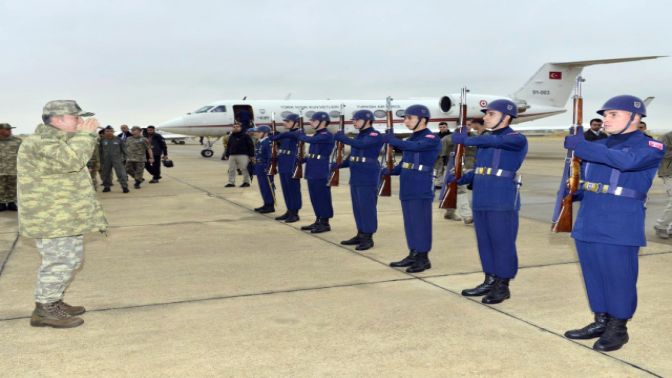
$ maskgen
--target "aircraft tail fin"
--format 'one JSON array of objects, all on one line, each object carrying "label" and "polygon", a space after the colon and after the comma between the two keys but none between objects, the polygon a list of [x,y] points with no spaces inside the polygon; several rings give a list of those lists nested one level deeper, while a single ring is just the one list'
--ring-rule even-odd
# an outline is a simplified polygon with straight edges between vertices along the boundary
[{"label": "aircraft tail fin", "polygon": [[642,57],[632,57],[612,59],[593,60],[555,63],[546,63],[517,91],[511,96],[516,100],[523,101],[528,103],[559,108],[564,108],[574,88],[575,80],[577,76],[581,73],[584,67],[601,64],[608,64],[653,59],[659,58],[665,56],[644,56]]},{"label": "aircraft tail fin", "polygon": [[648,107],[650,104],[655,98],[654,96],[650,96],[646,98],[643,101],[646,107]]}]

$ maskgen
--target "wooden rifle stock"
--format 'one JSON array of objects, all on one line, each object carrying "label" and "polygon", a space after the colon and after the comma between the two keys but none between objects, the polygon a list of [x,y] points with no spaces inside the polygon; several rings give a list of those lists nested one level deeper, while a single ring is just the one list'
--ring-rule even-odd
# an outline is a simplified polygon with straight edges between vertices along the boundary
[{"label": "wooden rifle stock", "polygon": [[[391,174],[382,175],[382,176],[378,195],[384,197],[391,197]],[[394,168],[394,147],[388,143],[386,146],[385,157],[385,166],[390,173],[391,173]],[[390,134],[394,135],[393,117],[392,112],[389,107],[389,101],[392,100],[388,98],[387,123],[386,132]]]},{"label": "wooden rifle stock", "polygon": [[[299,140],[298,144],[298,148],[297,157],[292,178],[295,179],[299,179],[303,178],[303,161],[305,157],[305,145],[304,141]],[[304,131],[304,124],[303,117],[299,117],[299,126],[303,134]]]},{"label": "wooden rifle stock", "polygon": [[[271,159],[269,167],[267,173],[268,176],[273,176],[277,174],[278,152],[278,142],[273,140],[271,148]],[[275,113],[272,113],[272,118],[271,127],[272,135],[275,136],[277,128],[275,118]]]},{"label": "wooden rifle stock", "polygon": [[[441,197],[439,207],[442,209],[457,209],[457,196],[458,186],[457,182],[462,176],[462,166],[465,149],[464,144],[458,144],[455,146],[454,157],[454,180],[450,182],[445,182],[444,187],[443,196]],[[467,132],[466,125],[467,104],[466,99],[467,88],[463,86],[462,90],[459,119],[460,127],[456,132]],[[448,177],[450,173],[446,172],[446,177]]]},{"label": "wooden rifle stock", "polygon": [[[574,151],[568,150],[567,156],[563,173],[563,178],[561,184],[561,188],[556,199],[556,207],[552,227],[552,231],[557,233],[564,232],[571,232],[573,225],[573,201],[575,193],[579,190],[580,178],[580,159],[576,157]],[[575,94],[573,98],[573,126],[569,131],[574,135],[583,132],[582,128],[583,112],[583,99],[581,95],[581,83],[586,80],[579,76],[577,77]]]},{"label": "wooden rifle stock", "polygon": [[[343,159],[344,143],[340,142],[337,142],[335,164],[337,165],[332,169],[329,181],[327,186],[334,187],[339,186],[340,171],[340,167],[343,163]],[[340,116],[340,123],[339,128],[340,132],[345,132],[345,117],[342,113]]]}]

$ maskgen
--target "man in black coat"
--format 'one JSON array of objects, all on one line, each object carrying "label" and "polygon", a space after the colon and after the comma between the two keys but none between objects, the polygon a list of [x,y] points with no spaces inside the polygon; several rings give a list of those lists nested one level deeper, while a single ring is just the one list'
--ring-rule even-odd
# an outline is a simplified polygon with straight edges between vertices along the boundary
[{"label": "man in black coat", "polygon": [[[161,164],[162,160],[166,160],[168,158],[167,151],[167,147],[164,137],[155,132],[155,127],[151,125],[146,128],[146,137],[150,143],[154,158],[154,162],[150,163],[149,160],[145,165],[146,170],[154,177],[148,183],[158,183],[161,178]],[[160,155],[162,159],[158,159]]]}]

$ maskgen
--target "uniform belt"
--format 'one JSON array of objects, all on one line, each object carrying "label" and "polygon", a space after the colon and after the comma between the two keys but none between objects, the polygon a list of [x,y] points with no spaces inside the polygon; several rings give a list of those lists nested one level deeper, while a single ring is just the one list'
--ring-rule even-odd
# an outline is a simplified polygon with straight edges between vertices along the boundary
[{"label": "uniform belt", "polygon": [[291,150],[279,149],[278,148],[277,153],[280,155],[292,155],[292,151]]},{"label": "uniform belt", "polygon": [[319,160],[323,159],[327,159],[329,157],[325,155],[314,154],[310,153],[306,156],[308,157],[306,158]]},{"label": "uniform belt", "polygon": [[378,162],[377,159],[373,158],[362,157],[356,156],[351,156],[350,158],[350,162],[355,163],[362,163],[375,164]]},{"label": "uniform belt", "polygon": [[478,167],[474,169],[474,174],[479,175],[490,175],[498,177],[509,178],[516,178],[516,172],[509,171],[501,169],[494,169],[490,167]]},{"label": "uniform belt", "polygon": [[630,189],[618,186],[614,187],[607,184],[597,183],[584,181],[580,181],[580,188],[586,191],[601,194],[610,194],[616,196],[631,198],[643,201],[645,201],[647,197],[647,194]]},{"label": "uniform belt", "polygon": [[402,162],[402,163],[401,167],[405,169],[415,170],[423,172],[429,172],[433,170],[433,165],[431,166],[429,165],[415,164],[408,162]]}]

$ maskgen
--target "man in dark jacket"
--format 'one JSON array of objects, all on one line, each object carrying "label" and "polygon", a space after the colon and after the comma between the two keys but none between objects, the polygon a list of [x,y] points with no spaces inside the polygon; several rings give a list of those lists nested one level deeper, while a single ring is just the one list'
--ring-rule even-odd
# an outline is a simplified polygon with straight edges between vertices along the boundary
[{"label": "man in dark jacket", "polygon": [[249,135],[242,131],[242,126],[238,123],[234,123],[233,130],[229,137],[226,152],[226,157],[229,161],[229,183],[224,187],[235,187],[235,181],[237,170],[241,170],[244,176],[244,181],[241,187],[250,187],[250,174],[248,168],[248,164],[255,155],[254,143]]},{"label": "man in dark jacket", "polygon": [[152,163],[148,161],[145,165],[146,170],[154,177],[148,183],[158,183],[161,178],[161,164],[162,160],[166,160],[168,158],[167,151],[167,147],[164,137],[155,132],[155,127],[151,125],[146,128],[147,139],[150,143],[154,159]]},{"label": "man in dark jacket", "polygon": [[117,136],[122,142],[126,142],[126,139],[132,136],[132,134],[129,130],[129,129],[128,125],[125,124],[120,126],[121,132]]},{"label": "man in dark jacket", "polygon": [[607,134],[602,130],[602,120],[598,118],[595,118],[590,121],[590,128],[584,132],[584,136],[586,141],[593,141],[602,139],[607,138]]}]

